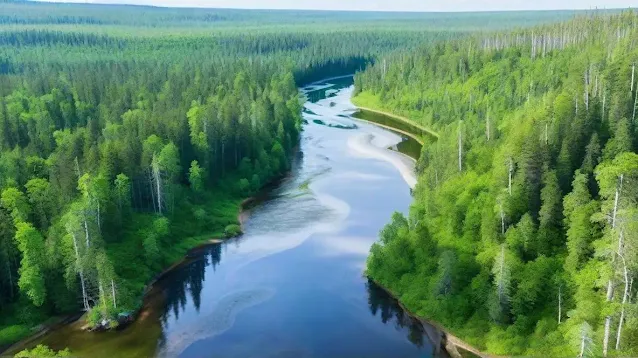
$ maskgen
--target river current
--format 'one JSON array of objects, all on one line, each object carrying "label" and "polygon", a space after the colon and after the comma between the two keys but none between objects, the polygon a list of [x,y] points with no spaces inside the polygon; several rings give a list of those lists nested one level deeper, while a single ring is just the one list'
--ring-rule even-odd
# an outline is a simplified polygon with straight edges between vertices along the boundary
[{"label": "river current", "polygon": [[414,148],[404,154],[400,152],[404,138],[388,130],[354,118],[356,107],[349,101],[353,90],[351,78],[341,78],[313,84],[301,89],[308,99],[304,106],[304,129],[299,149],[293,159],[291,173],[248,213],[244,226],[245,235],[240,238],[203,248],[191,254],[188,260],[158,281],[145,300],[145,305],[137,321],[122,331],[102,333],[80,332],[76,324],[58,329],[45,337],[43,343],[58,348],[70,347],[72,351],[93,357],[296,357],[441,357],[439,332],[409,317],[392,298],[365,278],[363,274],[369,249],[394,211],[407,212],[411,201],[410,190],[415,183],[414,162],[407,154],[414,154]]}]

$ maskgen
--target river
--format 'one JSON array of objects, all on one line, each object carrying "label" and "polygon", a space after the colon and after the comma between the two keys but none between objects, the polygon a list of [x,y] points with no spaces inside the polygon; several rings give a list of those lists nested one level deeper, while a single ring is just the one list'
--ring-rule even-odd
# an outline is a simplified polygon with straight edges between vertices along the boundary
[{"label": "river", "polygon": [[244,227],[245,235],[240,238],[203,248],[191,254],[185,262],[158,281],[148,294],[138,320],[119,332],[93,333],[81,331],[77,322],[52,331],[40,342],[57,349],[68,347],[76,354],[93,358],[108,357],[352,357],[437,357],[446,355],[440,349],[440,332],[413,319],[400,308],[397,302],[363,276],[367,255],[380,230],[395,211],[407,212],[411,201],[410,189],[416,182],[413,157],[418,155],[420,147],[393,132],[353,118],[356,109],[349,100],[353,90],[351,77],[313,84],[302,89],[308,99],[304,107],[305,126],[298,153],[293,159],[292,172],[269,195],[249,212]]}]

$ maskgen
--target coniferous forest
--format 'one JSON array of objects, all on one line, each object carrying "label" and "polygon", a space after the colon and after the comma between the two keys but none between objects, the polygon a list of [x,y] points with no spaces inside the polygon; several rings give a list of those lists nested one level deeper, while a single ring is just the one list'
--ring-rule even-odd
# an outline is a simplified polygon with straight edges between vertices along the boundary
[{"label": "coniferous forest", "polygon": [[440,133],[440,139],[425,144],[418,166],[419,180],[409,218],[397,214],[383,232],[369,259],[368,275],[395,293],[414,313],[440,322],[476,346],[496,354],[571,355],[638,355],[638,317],[636,304],[637,248],[638,157],[635,153],[638,43],[637,14],[539,12],[446,14],[179,9],[130,6],[58,4],[0,0],[0,349],[33,333],[32,328],[52,318],[86,310],[90,325],[115,324],[119,315],[139,309],[148,282],[194,247],[213,238],[236,236],[241,232],[237,216],[242,201],[287,174],[301,135],[303,101],[297,87],[320,79],[355,73],[356,103],[401,114]]},{"label": "coniferous forest", "polygon": [[524,26],[570,18],[572,12],[450,15],[184,9],[2,1],[0,11],[0,348],[31,334],[32,328],[52,317],[87,310],[90,324],[114,323],[119,314],[132,312],[140,307],[145,287],[158,273],[180,259],[188,249],[216,237],[237,235],[240,231],[237,219],[240,202],[286,173],[300,136],[302,103],[297,86],[328,77],[354,73],[374,61],[377,56],[401,48],[413,48],[426,39],[433,42],[456,38],[478,29]]},{"label": "coniferous forest", "polygon": [[398,51],[356,76],[357,104],[403,115],[440,133],[440,138],[425,145],[418,165],[419,179],[409,217],[397,213],[381,233],[381,241],[373,247],[368,262],[368,275],[397,295],[414,313],[439,322],[478,348],[498,355],[551,356],[638,356],[638,307],[636,300],[638,269],[638,157],[636,153],[638,90],[638,16],[633,10],[614,15],[585,15],[569,21],[522,30],[499,31],[433,44],[425,44],[417,51]]}]

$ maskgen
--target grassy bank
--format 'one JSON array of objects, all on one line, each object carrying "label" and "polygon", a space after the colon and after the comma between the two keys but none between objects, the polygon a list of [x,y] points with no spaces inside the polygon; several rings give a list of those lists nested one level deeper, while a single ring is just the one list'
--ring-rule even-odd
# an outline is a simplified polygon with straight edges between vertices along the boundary
[{"label": "grassy bank", "polygon": [[383,106],[381,101],[378,96],[376,96],[367,92],[362,92],[351,99],[352,103],[361,109],[383,115],[387,116],[405,123],[418,129],[434,137],[439,138],[439,134],[433,130],[425,127],[421,125],[418,119],[420,115],[416,113],[404,113],[404,111],[399,111],[387,108]]}]

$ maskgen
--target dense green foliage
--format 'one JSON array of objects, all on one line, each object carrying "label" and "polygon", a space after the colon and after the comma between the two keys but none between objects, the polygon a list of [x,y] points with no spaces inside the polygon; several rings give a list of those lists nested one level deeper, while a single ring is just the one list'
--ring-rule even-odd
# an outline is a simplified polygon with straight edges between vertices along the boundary
[{"label": "dense green foliage", "polygon": [[64,4],[0,1],[0,345],[15,341],[49,316],[86,309],[91,323],[115,324],[114,318],[139,306],[144,287],[161,270],[181,257],[187,249],[215,237],[238,235],[237,216],[240,200],[287,171],[301,131],[301,106],[297,86],[320,78],[352,73],[383,54],[400,48],[411,49],[425,39],[432,43],[458,37],[472,30],[536,24],[569,18],[573,12],[553,12],[462,14],[406,14],[178,9],[126,6]]},{"label": "dense green foliage", "polygon": [[[187,249],[216,236],[236,236],[242,232],[236,224],[240,200],[287,171],[301,128],[301,105],[296,83],[339,70],[349,72],[363,65],[362,46],[386,50],[415,38],[416,29],[388,35],[385,42],[360,32],[344,33],[340,40],[332,36],[290,31],[276,32],[266,24],[262,33],[244,31],[238,23],[226,30],[190,21],[192,11],[129,7],[96,7],[5,2],[1,4],[0,56],[0,346],[10,343],[30,333],[29,328],[56,314],[86,309],[93,324],[114,318],[139,306],[144,286],[162,269],[177,260]],[[253,21],[256,16],[237,12],[237,16]],[[331,38],[335,46],[324,45]]]},{"label": "dense green foliage", "polygon": [[400,52],[356,75],[358,103],[404,115],[440,133],[440,139],[425,145],[418,166],[420,176],[409,218],[397,213],[381,233],[381,241],[373,246],[368,264],[368,275],[394,292],[415,313],[439,321],[476,346],[496,354],[543,356],[638,356],[638,310],[634,280],[638,275],[638,181],[637,128],[638,74],[634,69],[638,58],[638,15],[631,11],[616,15],[584,16],[565,23],[511,32],[500,32],[425,46],[420,51]]},{"label": "dense green foliage", "polygon": [[22,351],[15,355],[16,358],[29,358],[33,357],[44,358],[53,358],[70,357],[72,356],[71,352],[67,349],[57,352],[44,345],[39,345],[34,348],[30,350],[26,350]]}]

